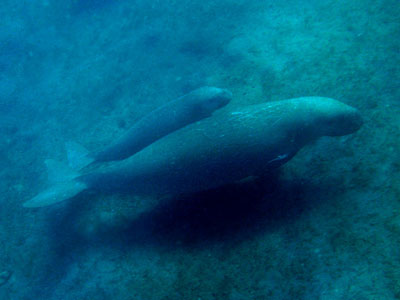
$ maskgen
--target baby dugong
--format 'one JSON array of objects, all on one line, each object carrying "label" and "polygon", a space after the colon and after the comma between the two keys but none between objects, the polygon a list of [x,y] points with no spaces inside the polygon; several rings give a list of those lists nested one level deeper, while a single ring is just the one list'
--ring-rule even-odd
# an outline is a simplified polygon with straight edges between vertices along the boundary
[{"label": "baby dugong", "polygon": [[223,107],[229,103],[232,97],[231,91],[215,87],[206,86],[195,90],[173,101],[169,102],[146,115],[138,121],[122,136],[109,146],[102,150],[96,153],[89,154],[81,147],[73,143],[67,144],[70,164],[77,169],[81,168],[91,163],[112,161],[125,159],[140,151],[157,140],[177,130],[190,124],[211,116],[214,111]]}]

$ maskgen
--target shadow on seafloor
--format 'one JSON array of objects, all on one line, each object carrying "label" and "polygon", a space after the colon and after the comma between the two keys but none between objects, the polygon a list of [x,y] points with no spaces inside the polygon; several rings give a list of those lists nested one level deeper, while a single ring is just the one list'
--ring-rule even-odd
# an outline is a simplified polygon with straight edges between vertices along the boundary
[{"label": "shadow on seafloor", "polygon": [[73,262],[81,255],[91,249],[115,249],[116,253],[139,247],[161,248],[170,251],[180,247],[187,248],[210,247],[216,243],[227,243],[244,241],[249,237],[271,231],[283,225],[295,221],[305,210],[316,204],[314,200],[305,197],[311,192],[315,195],[312,199],[317,199],[323,197],[325,189],[330,189],[329,185],[325,187],[317,186],[310,182],[293,180],[289,181],[281,179],[276,173],[261,179],[252,180],[190,195],[185,195],[160,201],[154,208],[139,215],[121,227],[113,227],[108,230],[101,230],[89,238],[79,233],[76,229],[75,223],[82,217],[82,212],[90,210],[96,197],[85,195],[79,196],[69,203],[63,204],[63,208],[55,206],[48,209],[48,221],[50,240],[52,244],[53,254],[49,256],[50,265],[57,265],[57,270],[52,269],[51,274],[45,274],[36,280],[43,285],[49,286],[49,282],[55,283],[64,278]]},{"label": "shadow on seafloor", "polygon": [[[145,246],[176,247],[203,247],[210,243],[222,243],[234,239],[271,230],[283,222],[289,222],[299,216],[303,210],[313,204],[311,199],[305,199],[304,190],[320,192],[323,187],[314,187],[311,183],[282,180],[276,174],[266,177],[237,184],[232,184],[212,190],[172,198],[162,199],[154,208],[139,215],[134,219],[126,220],[123,226],[117,226],[91,233],[90,238],[82,236],[76,229],[75,225],[82,212],[90,210],[95,197],[84,195],[68,204],[65,210],[50,215],[51,230],[58,248],[99,247],[103,246],[121,248]],[[68,244],[59,241],[69,240]]]}]

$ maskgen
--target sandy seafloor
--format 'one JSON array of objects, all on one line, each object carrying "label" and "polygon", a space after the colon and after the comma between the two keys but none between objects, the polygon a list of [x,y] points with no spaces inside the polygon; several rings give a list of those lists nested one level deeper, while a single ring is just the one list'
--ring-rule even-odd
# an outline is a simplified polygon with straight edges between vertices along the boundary
[{"label": "sandy seafloor", "polygon": [[[42,299],[192,300],[336,299],[379,300],[400,298],[400,2],[396,0],[307,0],[270,1],[228,0],[113,1],[109,0],[41,1],[17,1],[3,0],[0,10],[0,300]],[[251,181],[191,196],[152,198],[140,198],[133,195],[82,195],[70,201],[41,209],[25,209],[21,204],[46,187],[45,158],[66,160],[64,142],[72,140],[92,150],[99,149],[121,134],[140,117],[163,104],[203,85],[211,85],[230,89],[234,96],[230,107],[311,95],[332,97],[358,108],[364,117],[364,126],[356,134],[338,138],[324,138],[306,147],[267,181]]]}]

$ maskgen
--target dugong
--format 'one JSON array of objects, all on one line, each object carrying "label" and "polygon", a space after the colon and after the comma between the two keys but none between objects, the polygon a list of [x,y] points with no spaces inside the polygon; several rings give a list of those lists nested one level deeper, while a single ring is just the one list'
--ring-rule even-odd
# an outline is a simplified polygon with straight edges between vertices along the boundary
[{"label": "dugong", "polygon": [[230,102],[232,95],[228,90],[215,87],[206,86],[197,89],[173,101],[171,101],[146,115],[137,122],[121,137],[109,146],[102,150],[95,153],[88,153],[85,149],[74,143],[67,143],[69,155],[74,157],[69,159],[72,165],[76,165],[76,168],[82,168],[92,163],[120,160],[128,158],[162,137],[190,124],[211,116],[214,111],[225,106]]},{"label": "dugong", "polygon": [[232,111],[222,111],[218,114],[182,128],[160,139],[128,159],[109,165],[101,166],[84,174],[69,174],[64,182],[60,182],[25,203],[25,207],[37,207],[49,205],[69,198],[86,189],[109,193],[128,191],[136,195],[166,194],[175,195],[182,193],[190,193],[213,188],[238,181],[249,176],[258,176],[289,161],[303,146],[323,136],[340,136],[350,134],[358,130],[363,123],[360,113],[355,109],[334,99],[319,97],[304,97],[243,107]]}]

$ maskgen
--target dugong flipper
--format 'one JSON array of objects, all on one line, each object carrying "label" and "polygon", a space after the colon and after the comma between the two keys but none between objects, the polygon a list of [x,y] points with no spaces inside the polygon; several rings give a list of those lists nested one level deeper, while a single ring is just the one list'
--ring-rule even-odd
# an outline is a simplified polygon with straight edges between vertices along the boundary
[{"label": "dugong flipper", "polygon": [[[232,112],[225,111],[211,118],[207,118],[180,129],[154,143],[130,158],[116,163],[112,166],[100,165],[98,169],[76,177],[73,180],[79,188],[112,193],[119,191],[130,191],[136,195],[151,194],[177,194],[205,190],[238,181],[249,176],[257,176],[288,161],[305,145],[323,136],[338,136],[350,134],[358,130],[362,124],[361,116],[357,110],[334,99],[318,97],[304,97],[243,107]],[[24,204],[28,207],[44,206],[54,202],[36,197]],[[60,201],[66,198],[60,197]]]},{"label": "dugong flipper", "polygon": [[[169,102],[146,115],[138,121],[121,137],[109,146],[99,152],[90,154],[77,144],[67,143],[70,165],[78,164],[77,170],[93,162],[101,162],[119,160],[125,159],[133,155],[162,137],[190,124],[211,116],[214,111],[228,104],[232,97],[231,92],[225,89],[207,86],[195,90],[173,101]],[[76,153],[82,153],[79,157],[71,158],[72,155],[76,155]]]}]

